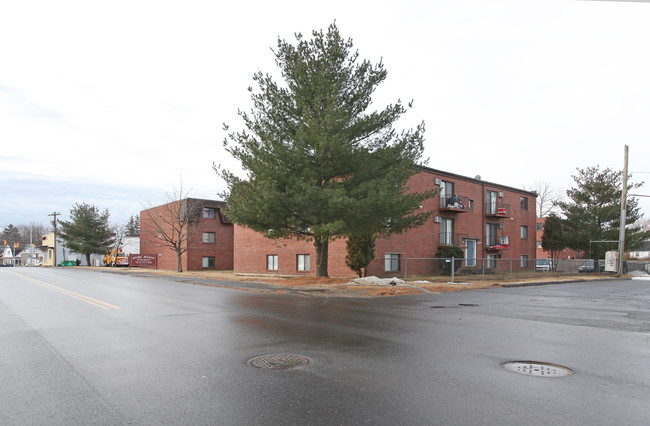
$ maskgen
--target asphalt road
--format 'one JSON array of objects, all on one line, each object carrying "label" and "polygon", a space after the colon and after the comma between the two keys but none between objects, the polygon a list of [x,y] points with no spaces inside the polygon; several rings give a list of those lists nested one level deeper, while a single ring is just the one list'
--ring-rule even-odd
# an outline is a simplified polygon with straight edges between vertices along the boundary
[{"label": "asphalt road", "polygon": [[[650,281],[616,281],[486,290],[375,299],[354,299],[290,296],[181,283],[163,279],[125,276],[72,268],[1,268],[0,277],[0,425],[142,424],[279,425],[359,424],[386,425],[542,425],[650,425]],[[570,367],[576,374],[560,378],[534,377],[505,370],[501,364],[513,360],[549,362]],[[298,354],[312,360],[307,366],[284,371],[255,369],[246,362],[252,358],[268,354]]]}]

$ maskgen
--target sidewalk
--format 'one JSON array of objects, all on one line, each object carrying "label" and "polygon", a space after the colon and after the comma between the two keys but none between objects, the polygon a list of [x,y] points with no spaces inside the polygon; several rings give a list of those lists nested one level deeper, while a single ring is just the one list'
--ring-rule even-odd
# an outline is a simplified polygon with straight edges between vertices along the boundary
[{"label": "sidewalk", "polygon": [[[300,277],[289,277],[273,275],[245,275],[235,274],[231,271],[188,271],[181,273],[175,271],[132,268],[83,267],[101,272],[148,278],[160,278],[188,284],[211,286],[257,292],[311,296],[346,297],[376,297],[431,293],[438,293],[502,287],[519,287],[610,280],[617,278],[604,274],[579,274],[560,276],[543,276],[511,280],[485,280],[469,282],[456,282],[406,281],[396,278],[379,279],[354,282],[354,278],[321,278],[304,276]],[[633,277],[633,279],[644,279],[644,277]],[[435,278],[441,281],[441,276]],[[623,279],[632,279],[627,276]]]}]

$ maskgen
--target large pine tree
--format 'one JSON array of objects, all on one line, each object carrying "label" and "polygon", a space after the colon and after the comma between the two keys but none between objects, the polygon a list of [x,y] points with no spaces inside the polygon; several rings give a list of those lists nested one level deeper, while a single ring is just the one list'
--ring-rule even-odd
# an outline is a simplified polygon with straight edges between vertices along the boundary
[{"label": "large pine tree", "polygon": [[[558,203],[565,217],[565,236],[568,247],[590,253],[590,257],[596,260],[603,258],[606,251],[618,249],[615,242],[619,239],[621,201],[623,173],[609,168],[601,170],[599,166],[577,169],[579,174],[572,176],[577,186],[566,191],[569,201]],[[642,231],[638,223],[642,216],[637,199],[633,197],[628,199],[626,206],[626,235],[625,246],[626,250],[638,247],[648,237],[650,233]],[[628,183],[628,192],[633,189],[641,187],[643,183]],[[615,243],[604,243],[599,241],[612,241]]]},{"label": "large pine tree", "polygon": [[352,51],[352,41],[343,39],[333,23],[326,33],[314,31],[312,39],[306,40],[298,33],[296,46],[280,39],[274,56],[284,82],[278,85],[271,76],[258,72],[253,76],[259,90],[250,89],[253,105],[251,113],[239,112],[246,130],[229,133],[224,143],[227,151],[240,162],[247,175],[243,180],[228,170],[218,170],[227,184],[227,215],[236,223],[246,226],[271,238],[295,237],[312,239],[315,247],[318,276],[327,276],[328,247],[330,240],[356,233],[371,233],[379,235],[402,231],[423,224],[431,214],[417,209],[425,198],[432,196],[431,192],[410,192],[406,182],[417,170],[423,151],[423,123],[413,130],[398,132],[392,126],[407,110],[399,101],[380,111],[368,112],[373,92],[387,77],[382,63],[373,65]]},{"label": "large pine tree", "polygon": [[104,254],[109,251],[113,242],[113,233],[108,222],[109,218],[109,211],[105,209],[102,213],[96,206],[85,203],[76,203],[70,211],[70,221],[59,221],[61,226],[60,237],[66,241],[66,247],[71,250],[86,255],[87,265],[91,265],[90,260],[90,254]]}]

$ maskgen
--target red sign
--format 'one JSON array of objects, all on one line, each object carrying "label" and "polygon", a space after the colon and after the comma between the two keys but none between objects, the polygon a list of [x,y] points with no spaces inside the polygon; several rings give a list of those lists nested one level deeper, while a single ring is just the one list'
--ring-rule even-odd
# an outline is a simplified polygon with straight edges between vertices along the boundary
[{"label": "red sign", "polygon": [[129,254],[129,267],[140,267],[157,268],[157,255],[155,254],[151,255],[147,254]]}]

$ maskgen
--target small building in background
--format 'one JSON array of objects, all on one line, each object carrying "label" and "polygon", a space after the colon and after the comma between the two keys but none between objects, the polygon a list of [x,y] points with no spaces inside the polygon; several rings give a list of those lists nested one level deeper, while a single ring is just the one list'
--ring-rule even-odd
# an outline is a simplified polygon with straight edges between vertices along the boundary
[{"label": "small building in background", "polygon": [[164,241],[165,235],[173,234],[173,228],[178,225],[178,217],[182,217],[187,213],[189,217],[189,223],[187,227],[188,236],[181,259],[183,270],[233,270],[233,223],[221,212],[226,203],[221,201],[205,199],[187,198],[182,200],[169,203],[144,210],[140,214],[140,235],[139,254],[158,254],[158,269],[177,269],[178,262],[176,252]]}]

